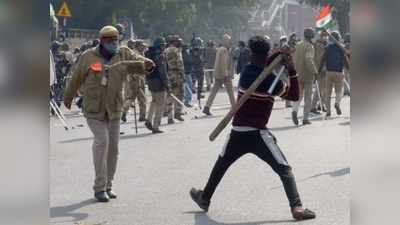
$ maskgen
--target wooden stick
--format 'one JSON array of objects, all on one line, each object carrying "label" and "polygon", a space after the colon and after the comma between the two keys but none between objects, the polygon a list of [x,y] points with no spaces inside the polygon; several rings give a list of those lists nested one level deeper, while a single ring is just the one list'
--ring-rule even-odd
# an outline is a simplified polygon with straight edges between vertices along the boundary
[{"label": "wooden stick", "polygon": [[192,111],[187,107],[186,107],[184,103],[177,98],[174,94],[170,93],[169,92],[169,96],[173,98],[173,100],[174,100],[179,104],[181,105],[183,109],[185,109],[188,113],[193,115],[195,119],[198,119],[199,117],[197,114]]},{"label": "wooden stick", "polygon": [[282,59],[282,58],[281,54],[279,56],[275,58],[271,64],[262,71],[262,72],[241,97],[236,103],[230,110],[226,116],[222,119],[216,127],[211,133],[209,137],[209,141],[214,141],[216,138],[228,124],[233,117],[234,115],[247,100],[255,91],[258,87],[265,79],[266,77],[270,75],[275,67],[280,63]]}]

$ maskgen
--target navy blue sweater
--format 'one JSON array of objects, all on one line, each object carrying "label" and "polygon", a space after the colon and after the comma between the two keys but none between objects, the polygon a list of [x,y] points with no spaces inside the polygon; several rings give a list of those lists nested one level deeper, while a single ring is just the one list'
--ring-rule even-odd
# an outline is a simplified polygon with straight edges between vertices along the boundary
[{"label": "navy blue sweater", "polygon": [[[251,127],[259,129],[267,129],[266,125],[268,123],[273,106],[275,96],[279,96],[285,99],[293,101],[298,101],[299,97],[299,85],[295,70],[289,70],[290,81],[289,84],[284,83],[280,79],[271,94],[267,93],[270,87],[276,78],[276,74],[270,74],[260,85],[250,97],[235,114],[232,123],[233,126],[242,126]],[[257,78],[260,75],[264,68],[259,67],[253,64],[248,64],[241,73],[239,83],[238,100]]]},{"label": "navy blue sweater", "polygon": [[339,72],[343,72],[345,57],[343,50],[338,46],[334,43],[330,43],[326,48],[325,56],[326,70],[328,71]]},{"label": "navy blue sweater", "polygon": [[154,47],[150,47],[148,51],[146,52],[145,56],[150,59],[154,62],[156,66],[153,72],[146,76],[146,80],[150,91],[154,92],[158,92],[165,91],[169,89],[169,85],[167,71],[167,67],[165,53],[163,52],[159,49]]}]

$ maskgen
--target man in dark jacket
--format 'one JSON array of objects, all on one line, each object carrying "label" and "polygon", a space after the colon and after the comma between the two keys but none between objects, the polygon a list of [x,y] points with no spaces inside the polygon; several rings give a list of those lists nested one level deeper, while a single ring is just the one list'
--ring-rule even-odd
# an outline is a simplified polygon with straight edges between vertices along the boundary
[{"label": "man in dark jacket", "polygon": [[[275,87],[272,86],[277,76],[273,74],[269,75],[260,85],[257,89],[235,114],[232,123],[233,127],[229,137],[213,168],[207,184],[203,190],[191,189],[190,194],[192,198],[198,205],[202,209],[207,212],[209,207],[212,196],[223,176],[230,166],[242,156],[248,153],[253,153],[271,166],[274,171],[278,174],[283,184],[290,205],[293,218],[297,220],[311,219],[315,217],[315,213],[302,207],[302,203],[297,189],[295,179],[292,173],[292,169],[288,163],[284,155],[276,143],[276,139],[268,129],[267,124],[273,108],[274,98],[276,96],[295,101],[299,100],[299,84],[292,60],[289,52],[284,52],[283,57],[285,58],[284,63],[289,75],[289,82],[278,81]],[[249,46],[251,50],[251,63],[245,67],[240,75],[239,86],[238,99],[240,99],[253,82],[257,79],[264,69],[280,52],[274,55],[266,62],[270,46],[267,40],[261,36],[254,36],[249,41]],[[271,94],[269,89],[272,89]]]},{"label": "man in dark jacket", "polygon": [[190,53],[189,48],[187,44],[184,44],[182,47],[182,55],[184,67],[185,74],[184,81],[184,103],[186,107],[192,107],[191,100],[192,102],[192,87],[193,83],[192,78],[192,59]]},{"label": "man in dark jacket", "polygon": [[237,65],[236,69],[236,73],[239,74],[241,73],[244,68],[250,61],[250,51],[246,46],[245,42],[243,41],[239,41],[239,53]]},{"label": "man in dark jacket", "polygon": [[200,98],[204,98],[203,92],[204,78],[204,65],[205,63],[203,43],[202,39],[197,37],[192,43],[191,49],[190,51],[192,63],[192,71],[195,78],[197,82],[197,98],[200,103]]},{"label": "man in dark jacket", "polygon": [[166,44],[165,38],[159,37],[155,39],[153,44],[146,53],[146,57],[153,60],[156,65],[156,67],[152,73],[146,76],[146,80],[150,91],[152,95],[152,99],[149,111],[146,119],[145,126],[154,133],[163,133],[159,128],[166,99],[167,94],[169,91],[169,85],[167,73],[166,62],[166,57],[164,52]]},{"label": "man in dark jacket", "polygon": [[[345,65],[348,68],[347,62],[345,57],[345,53],[339,45],[333,41],[327,46],[319,67],[319,71],[322,71],[323,66],[327,67],[326,68],[326,85],[325,102],[327,110],[326,116],[329,117],[331,116],[331,94],[334,86],[336,95],[335,98],[335,102],[334,106],[336,110],[336,115],[341,115],[342,113],[340,106],[341,99],[343,95],[344,77],[344,69]],[[334,30],[331,34],[332,37],[336,39],[337,42],[339,42],[341,38],[339,33]]]}]

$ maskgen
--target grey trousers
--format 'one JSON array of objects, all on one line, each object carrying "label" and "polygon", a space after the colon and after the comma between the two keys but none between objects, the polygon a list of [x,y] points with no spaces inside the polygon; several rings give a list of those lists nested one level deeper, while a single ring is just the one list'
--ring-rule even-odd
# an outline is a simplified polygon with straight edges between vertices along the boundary
[{"label": "grey trousers", "polygon": [[95,171],[95,179],[93,189],[96,192],[105,191],[112,188],[112,183],[116,170],[118,155],[118,148],[120,129],[120,124],[119,120],[104,120],[104,121],[92,119],[87,119],[87,123],[94,136],[94,140],[92,146],[93,156],[93,160]]},{"label": "grey trousers", "polygon": [[213,71],[207,71],[206,73],[205,71],[205,75],[206,83],[207,87],[210,87],[214,82]]},{"label": "grey trousers", "polygon": [[232,79],[230,77],[226,77],[224,80],[220,79],[215,79],[215,81],[208,98],[205,106],[210,108],[215,98],[218,91],[222,86],[223,85],[225,86],[228,94],[231,106],[233,106],[235,103],[235,99],[233,89]]},{"label": "grey trousers", "polygon": [[152,96],[152,100],[150,106],[147,117],[147,121],[152,122],[152,124],[153,128],[158,129],[161,123],[161,120],[165,105],[166,97],[166,92],[164,91],[160,91],[162,92],[151,92]]}]

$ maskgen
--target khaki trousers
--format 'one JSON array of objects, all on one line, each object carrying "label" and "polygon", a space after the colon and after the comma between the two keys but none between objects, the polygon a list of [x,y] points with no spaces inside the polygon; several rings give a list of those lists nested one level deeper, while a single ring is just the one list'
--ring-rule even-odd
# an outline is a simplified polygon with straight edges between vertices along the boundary
[{"label": "khaki trousers", "polygon": [[158,129],[161,123],[161,120],[165,105],[166,97],[166,92],[164,91],[160,91],[162,92],[151,92],[152,96],[152,100],[150,106],[147,117],[147,121],[152,122],[153,128]]},{"label": "khaki trousers", "polygon": [[208,98],[205,106],[210,108],[215,98],[218,91],[222,86],[223,85],[226,87],[227,93],[228,94],[231,106],[233,106],[235,103],[235,99],[233,89],[232,79],[229,77],[225,77],[225,79],[215,79],[215,81]]},{"label": "khaki trousers", "polygon": [[92,146],[94,169],[95,167],[95,179],[93,189],[96,192],[105,191],[112,188],[112,183],[116,169],[118,156],[118,148],[120,129],[120,124],[119,120],[113,120],[111,121],[107,119],[103,121],[88,118],[87,123],[94,136],[94,140]]},{"label": "khaki trousers", "polygon": [[327,79],[326,83],[327,85],[325,103],[327,108],[327,112],[330,113],[331,111],[331,99],[332,89],[335,88],[335,95],[336,93],[335,103],[340,105],[341,99],[343,95],[344,76],[343,72],[339,72],[327,71],[326,74]]},{"label": "khaki trousers", "polygon": [[[166,110],[168,115],[168,119],[173,119],[173,116],[178,116],[182,114],[182,106],[177,102],[170,96],[168,95],[166,99]],[[183,83],[179,83],[181,84],[177,84],[175,87],[171,87],[171,93],[180,100],[183,101],[184,95]]]},{"label": "khaki trousers", "polygon": [[300,92],[299,101],[295,102],[292,110],[298,112],[300,104],[304,97],[304,105],[303,116],[303,120],[308,120],[311,109],[312,97],[312,80],[310,81],[299,80],[299,86]]}]

